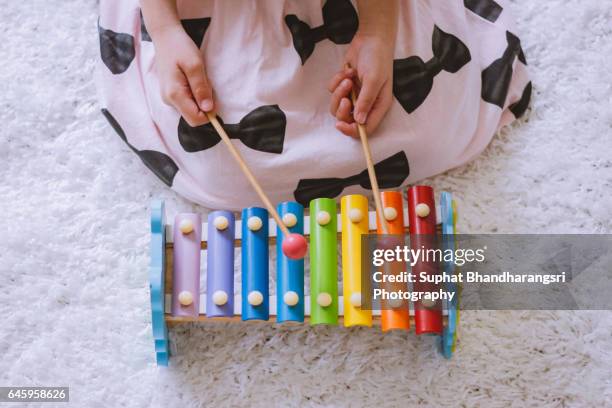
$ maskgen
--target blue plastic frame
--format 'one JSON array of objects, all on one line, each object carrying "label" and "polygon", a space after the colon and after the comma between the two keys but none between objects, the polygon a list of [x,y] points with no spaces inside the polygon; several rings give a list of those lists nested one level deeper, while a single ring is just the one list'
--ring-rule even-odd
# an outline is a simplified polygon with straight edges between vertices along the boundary
[{"label": "blue plastic frame", "polygon": [[156,355],[156,361],[158,366],[168,366],[169,356],[169,345],[168,332],[165,320],[165,258],[165,217],[164,202],[160,200],[154,200],[151,206],[151,233],[150,256],[150,267],[149,276],[152,318],[152,330]]},{"label": "blue plastic frame", "polygon": [[[443,331],[441,342],[441,352],[447,358],[451,358],[455,350],[459,312],[458,310],[459,288],[456,283],[446,283],[446,290],[455,293],[452,301],[447,302],[448,322]],[[442,236],[443,250],[451,249],[454,254],[455,246],[456,222],[455,206],[451,193],[446,192],[442,192],[440,199],[442,230]],[[449,275],[454,275],[456,267],[453,259],[444,263],[444,274]]]}]

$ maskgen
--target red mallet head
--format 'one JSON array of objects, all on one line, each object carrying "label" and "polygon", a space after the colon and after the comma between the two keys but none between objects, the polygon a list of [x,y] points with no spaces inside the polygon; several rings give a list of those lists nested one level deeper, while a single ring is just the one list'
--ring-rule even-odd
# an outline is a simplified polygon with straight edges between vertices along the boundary
[{"label": "red mallet head", "polygon": [[290,259],[298,260],[303,258],[306,254],[308,246],[307,242],[304,236],[300,234],[295,233],[291,233],[283,239],[282,248],[283,253]]}]

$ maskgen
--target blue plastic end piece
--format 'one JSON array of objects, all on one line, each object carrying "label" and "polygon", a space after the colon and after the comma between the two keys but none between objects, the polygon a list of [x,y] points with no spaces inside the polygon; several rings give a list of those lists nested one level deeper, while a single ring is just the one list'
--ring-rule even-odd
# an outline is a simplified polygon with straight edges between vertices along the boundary
[{"label": "blue plastic end piece", "polygon": [[[448,313],[447,324],[443,331],[441,339],[441,350],[443,355],[447,358],[451,358],[455,348],[458,317],[458,305],[459,289],[457,283],[446,283],[446,291],[456,293],[451,302],[447,301],[446,306]],[[441,209],[442,235],[443,251],[450,249],[454,254],[455,246],[455,216],[453,203],[451,194],[447,192],[442,192],[440,201]],[[449,275],[454,275],[456,267],[453,258],[444,264],[444,274]]]},{"label": "blue plastic end piece", "polygon": [[164,202],[160,200],[154,200],[151,206],[151,233],[150,256],[150,267],[149,276],[152,318],[152,327],[156,356],[157,366],[167,366],[169,359],[169,347],[168,332],[165,320],[165,289],[164,285],[165,265],[165,219]]}]

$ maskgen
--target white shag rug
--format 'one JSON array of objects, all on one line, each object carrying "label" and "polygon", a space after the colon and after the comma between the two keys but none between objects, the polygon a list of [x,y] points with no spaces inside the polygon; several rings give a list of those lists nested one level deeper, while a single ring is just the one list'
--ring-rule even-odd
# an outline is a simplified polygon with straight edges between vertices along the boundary
[{"label": "white shag rug", "polygon": [[[462,312],[460,347],[455,357],[447,362],[436,352],[431,338],[363,329],[284,327],[268,324],[209,324],[173,330],[172,339],[179,352],[166,370],[155,367],[151,333],[148,285],[149,200],[154,197],[166,199],[168,214],[194,207],[164,187],[139,161],[100,116],[93,79],[94,63],[98,50],[96,26],[97,4],[92,0],[0,1],[0,198],[0,210],[3,220],[0,236],[0,385],[70,385],[71,407],[122,407],[267,406],[281,404],[292,406],[513,406],[576,407],[612,406],[612,312]],[[517,0],[513,4],[535,88],[532,113],[524,123],[504,130],[477,161],[428,181],[438,189],[453,191],[459,200],[460,232],[536,232],[611,233],[612,152],[612,0]]]}]

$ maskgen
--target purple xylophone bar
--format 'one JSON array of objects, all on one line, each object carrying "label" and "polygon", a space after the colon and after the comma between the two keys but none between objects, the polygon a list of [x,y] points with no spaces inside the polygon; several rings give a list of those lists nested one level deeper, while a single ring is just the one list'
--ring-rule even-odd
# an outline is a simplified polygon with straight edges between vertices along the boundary
[{"label": "purple xylophone bar", "polygon": [[208,225],[207,278],[207,288],[206,309],[208,317],[229,317],[234,316],[234,250],[235,228],[235,218],[233,213],[228,211],[213,211],[208,216]]},{"label": "purple xylophone bar", "polygon": [[198,317],[199,313],[200,293],[200,261],[201,253],[200,249],[202,233],[201,235],[202,224],[200,215],[191,213],[183,213],[176,216],[174,222],[175,227],[173,237],[174,242],[173,253],[174,266],[173,267],[173,285],[172,308],[172,315],[177,316],[181,316]]}]

